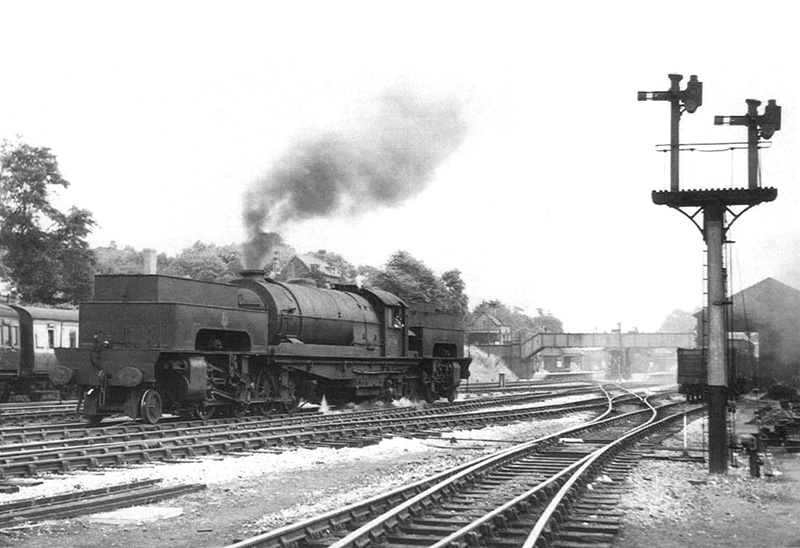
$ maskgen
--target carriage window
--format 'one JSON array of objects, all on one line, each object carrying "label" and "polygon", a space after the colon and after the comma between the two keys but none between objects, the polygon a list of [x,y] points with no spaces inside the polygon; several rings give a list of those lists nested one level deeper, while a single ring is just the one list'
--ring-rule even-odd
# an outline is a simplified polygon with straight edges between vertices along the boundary
[{"label": "carriage window", "polygon": [[43,344],[40,340],[39,333],[35,333],[34,335],[35,345],[36,348],[44,348]]},{"label": "carriage window", "polygon": [[55,336],[54,329],[48,329],[47,334],[48,332],[48,348],[54,348],[55,346]]},{"label": "carriage window", "polygon": [[11,330],[9,325],[2,325],[2,332],[0,336],[1,338],[0,343],[4,346],[11,346]]},{"label": "carriage window", "polygon": [[12,346],[17,347],[19,347],[19,343],[18,326],[14,325],[16,326],[12,326],[11,330],[11,334]]},{"label": "carriage window", "polygon": [[69,333],[69,347],[72,348],[76,348],[77,346],[77,334],[75,330],[70,330]]}]

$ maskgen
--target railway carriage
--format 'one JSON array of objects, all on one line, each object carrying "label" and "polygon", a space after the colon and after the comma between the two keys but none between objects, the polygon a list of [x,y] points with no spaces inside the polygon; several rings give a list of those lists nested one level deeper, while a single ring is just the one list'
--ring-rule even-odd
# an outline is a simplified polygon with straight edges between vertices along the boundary
[{"label": "railway carriage", "polygon": [[470,358],[464,356],[464,335],[452,316],[438,312],[432,307],[405,303],[395,295],[381,290],[351,286],[323,289],[305,283],[279,283],[264,277],[262,271],[248,271],[229,284],[206,282],[160,275],[118,275],[96,276],[94,301],[81,304],[80,348],[58,353],[62,363],[51,376],[54,383],[76,382],[85,392],[84,414],[95,422],[108,415],[123,413],[155,424],[163,412],[207,418],[218,412],[240,414],[252,412],[266,414],[275,409],[294,409],[301,401],[337,403],[403,397],[432,401],[441,397],[454,400],[459,383],[469,375]]},{"label": "railway carriage", "polygon": [[2,386],[1,400],[36,400],[57,395],[50,385],[50,376],[58,364],[54,349],[77,347],[79,326],[78,311],[62,309],[0,304],[0,382]]}]

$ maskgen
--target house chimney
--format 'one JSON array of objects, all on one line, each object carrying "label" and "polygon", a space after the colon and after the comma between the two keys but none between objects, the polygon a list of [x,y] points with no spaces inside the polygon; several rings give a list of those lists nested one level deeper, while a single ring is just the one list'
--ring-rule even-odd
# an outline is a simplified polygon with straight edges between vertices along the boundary
[{"label": "house chimney", "polygon": [[153,275],[157,274],[157,254],[155,250],[151,249],[143,249],[142,254],[142,274]]}]

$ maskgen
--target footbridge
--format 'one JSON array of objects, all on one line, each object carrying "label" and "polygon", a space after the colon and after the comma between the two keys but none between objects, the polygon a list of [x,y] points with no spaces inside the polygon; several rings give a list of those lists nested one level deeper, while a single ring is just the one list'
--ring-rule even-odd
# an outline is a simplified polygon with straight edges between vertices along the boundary
[{"label": "footbridge", "polygon": [[537,333],[528,340],[521,343],[520,354],[520,359],[528,359],[546,349],[569,348],[588,348],[625,350],[632,349],[660,349],[693,348],[695,344],[695,333],[621,333],[613,332],[611,333]]},{"label": "footbridge", "polygon": [[596,370],[604,368],[615,374],[626,376],[632,372],[656,370],[667,370],[677,365],[677,348],[694,348],[696,344],[695,333],[538,333],[523,342],[516,342],[497,345],[474,345],[481,351],[500,357],[520,378],[528,378],[539,369],[551,371],[576,370]]}]

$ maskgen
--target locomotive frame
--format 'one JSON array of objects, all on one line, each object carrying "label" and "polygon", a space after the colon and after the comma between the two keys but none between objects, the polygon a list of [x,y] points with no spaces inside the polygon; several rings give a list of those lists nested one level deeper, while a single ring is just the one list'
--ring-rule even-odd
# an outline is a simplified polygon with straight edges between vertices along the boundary
[{"label": "locomotive frame", "polygon": [[264,277],[262,271],[244,271],[241,278],[227,284],[156,275],[103,275],[95,277],[95,299],[81,304],[80,348],[58,352],[61,364],[50,377],[57,384],[75,381],[84,394],[84,415],[96,423],[105,416],[122,413],[155,424],[164,411],[206,419],[219,412],[238,415],[248,413],[268,414],[274,410],[294,410],[301,401],[339,403],[403,397],[433,401],[441,397],[454,400],[461,380],[468,378],[470,358],[464,356],[464,334],[453,315],[443,314],[430,305],[416,304],[409,306],[393,294],[381,290],[351,286],[323,289],[303,283],[279,283]]}]

